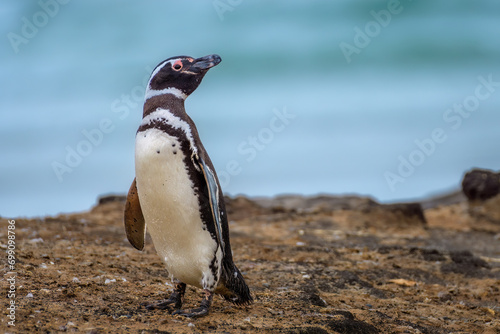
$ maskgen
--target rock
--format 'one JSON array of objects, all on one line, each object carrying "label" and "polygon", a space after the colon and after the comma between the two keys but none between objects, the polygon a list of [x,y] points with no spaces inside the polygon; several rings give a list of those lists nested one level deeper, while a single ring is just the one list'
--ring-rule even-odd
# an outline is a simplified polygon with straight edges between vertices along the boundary
[{"label": "rock", "polygon": [[290,195],[283,195],[272,198],[254,198],[253,203],[264,209],[272,210],[270,213],[281,212],[314,213],[330,213],[341,210],[348,210],[357,213],[362,216],[370,216],[370,220],[367,225],[374,226],[382,225],[397,226],[425,226],[426,222],[421,203],[407,203],[381,204],[369,197],[324,195],[312,196]]},{"label": "rock", "polygon": [[457,189],[450,192],[445,192],[437,194],[421,201],[420,202],[424,210],[435,208],[442,206],[449,206],[455,204],[459,204],[467,201],[467,198],[462,191],[462,189]]},{"label": "rock", "polygon": [[366,220],[366,226],[377,228],[404,228],[425,227],[427,224],[425,216],[422,207],[421,203],[406,203],[384,204],[375,203],[369,205],[365,205],[354,209],[354,215],[360,216],[355,220]]},{"label": "rock", "polygon": [[487,199],[483,201],[473,201],[469,202],[468,209],[468,215],[471,222],[471,226],[476,230],[481,230],[486,232],[495,233],[500,232],[500,195],[495,196],[495,197]]},{"label": "rock", "polygon": [[270,208],[275,212],[280,210],[285,211],[289,211],[293,210],[299,212],[304,212],[308,213],[317,212],[331,212],[337,210],[354,210],[379,205],[376,201],[369,197],[351,196],[340,196],[328,195],[323,195],[312,196],[292,195],[282,195],[271,198],[259,197],[252,200],[263,208]]},{"label": "rock", "polygon": [[467,218],[470,220],[470,225],[473,229],[493,233],[498,233],[500,222],[500,174],[490,170],[478,169],[473,169],[465,174],[462,183],[462,190],[468,200]]},{"label": "rock", "polygon": [[125,202],[126,200],[126,195],[103,195],[98,198],[98,205],[100,205],[113,202]]},{"label": "rock", "polygon": [[474,169],[466,173],[463,179],[462,184],[462,188],[463,192],[469,200],[486,200],[494,197],[500,193],[500,174],[494,172],[490,170],[480,169]]},{"label": "rock", "polygon": [[236,220],[244,218],[250,216],[256,216],[264,214],[267,214],[270,210],[264,208],[254,201],[242,196],[232,197],[228,196],[224,196],[225,206],[230,220]]}]

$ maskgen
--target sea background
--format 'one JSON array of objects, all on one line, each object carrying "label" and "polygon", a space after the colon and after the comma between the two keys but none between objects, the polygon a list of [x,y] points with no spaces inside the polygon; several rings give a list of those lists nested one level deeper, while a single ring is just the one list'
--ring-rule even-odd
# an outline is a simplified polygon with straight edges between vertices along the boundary
[{"label": "sea background", "polygon": [[[86,1],[50,0],[32,1],[2,0],[0,8],[0,215],[4,217],[52,215],[89,209],[101,194],[125,194],[134,176],[134,136],[141,119],[145,81],[158,62],[175,55],[203,56],[217,52],[222,58],[222,63],[209,71],[199,89],[186,101],[186,109],[195,122],[219,175],[225,192],[231,195],[270,196],[281,194],[357,194],[371,196],[382,202],[410,201],[458,189],[464,172],[474,167],[500,169],[500,87],[479,88],[482,99],[474,98],[482,79],[500,82],[500,2],[495,0],[309,1],[228,1]],[[449,109],[466,102],[472,110],[459,117]],[[347,57],[341,47],[357,46],[357,51]],[[433,147],[428,142],[436,128],[440,134]],[[401,167],[401,161],[412,158],[417,165]],[[415,141],[429,145],[424,153]],[[67,152],[80,150],[80,160]],[[275,115],[289,115],[285,122]],[[35,31],[24,26],[35,23]]]}]

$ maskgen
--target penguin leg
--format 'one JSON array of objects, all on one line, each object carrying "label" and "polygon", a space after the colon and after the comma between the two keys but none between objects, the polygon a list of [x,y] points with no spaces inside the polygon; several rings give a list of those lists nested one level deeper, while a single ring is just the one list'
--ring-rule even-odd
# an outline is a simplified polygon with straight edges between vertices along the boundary
[{"label": "penguin leg", "polygon": [[150,310],[159,309],[161,310],[168,309],[173,305],[173,309],[181,309],[186,289],[186,284],[178,281],[175,285],[174,290],[168,299],[147,305],[146,304],[146,309]]},{"label": "penguin leg", "polygon": [[186,310],[178,310],[172,313],[174,315],[179,315],[184,316],[190,318],[195,318],[204,316],[208,314],[209,313],[209,309],[211,305],[213,297],[213,293],[209,290],[208,289],[204,289],[205,293],[205,295],[202,300],[200,306],[200,307],[194,309]]}]

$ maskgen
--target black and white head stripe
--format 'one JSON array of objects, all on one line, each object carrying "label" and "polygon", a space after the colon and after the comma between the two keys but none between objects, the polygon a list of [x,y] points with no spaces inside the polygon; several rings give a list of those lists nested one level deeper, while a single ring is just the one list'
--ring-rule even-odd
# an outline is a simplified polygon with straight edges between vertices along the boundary
[{"label": "black and white head stripe", "polygon": [[174,87],[168,87],[160,90],[156,90],[152,89],[148,86],[146,90],[145,99],[145,101],[153,97],[166,94],[171,94],[175,96],[180,99],[185,100],[188,96],[180,90]]},{"label": "black and white head stripe", "polygon": [[151,82],[156,75],[166,66],[173,66],[177,63],[182,63],[182,59],[193,59],[188,57],[184,58],[185,57],[179,57],[175,58],[168,59],[158,65],[153,71],[151,75],[146,88],[145,97],[145,101],[152,97],[161,95],[166,94],[171,94],[181,99],[185,100],[187,97],[187,95],[177,88],[173,87],[169,87],[162,89],[158,90],[151,87]]},{"label": "black and white head stripe", "polygon": [[153,71],[147,85],[145,96],[145,100],[161,95],[169,94],[179,99],[184,100],[198,87],[204,76],[211,67],[215,66],[221,62],[220,56],[214,54],[195,59],[187,56],[179,56],[170,58],[160,63]]}]

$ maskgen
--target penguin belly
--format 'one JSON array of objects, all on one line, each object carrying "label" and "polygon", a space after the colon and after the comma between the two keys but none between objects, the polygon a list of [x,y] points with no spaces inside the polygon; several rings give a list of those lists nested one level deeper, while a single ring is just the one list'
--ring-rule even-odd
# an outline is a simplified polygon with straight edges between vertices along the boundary
[{"label": "penguin belly", "polygon": [[221,252],[216,241],[211,236],[200,217],[200,208],[195,189],[188,173],[188,167],[185,163],[185,156],[181,149],[181,145],[178,139],[158,129],[150,128],[137,134],[135,155],[136,167],[136,179],[139,198],[147,229],[151,237],[158,255],[162,258],[171,277],[179,280],[184,283],[205,289],[212,289],[216,286],[220,273]]}]

